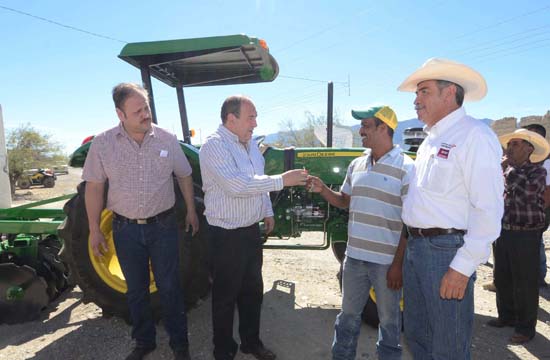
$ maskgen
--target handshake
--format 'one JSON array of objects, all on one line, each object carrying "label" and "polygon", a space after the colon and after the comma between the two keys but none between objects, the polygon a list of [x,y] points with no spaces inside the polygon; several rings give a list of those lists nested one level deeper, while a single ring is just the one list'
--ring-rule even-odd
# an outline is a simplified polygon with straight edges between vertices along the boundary
[{"label": "handshake", "polygon": [[284,186],[305,186],[308,191],[313,192],[321,193],[325,185],[318,177],[307,174],[309,172],[305,169],[298,169],[290,170],[282,174],[283,182]]}]

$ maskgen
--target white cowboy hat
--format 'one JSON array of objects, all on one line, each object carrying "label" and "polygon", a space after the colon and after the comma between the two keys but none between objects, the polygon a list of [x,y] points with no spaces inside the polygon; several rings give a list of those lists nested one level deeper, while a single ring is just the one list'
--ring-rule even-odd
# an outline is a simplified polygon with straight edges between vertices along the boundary
[{"label": "white cowboy hat", "polygon": [[516,129],[513,133],[509,133],[498,137],[502,146],[506,149],[509,141],[512,139],[521,139],[527,141],[535,148],[529,159],[533,163],[537,163],[542,161],[546,159],[550,153],[550,145],[546,139],[542,136],[535,132],[524,129]]},{"label": "white cowboy hat", "polygon": [[447,59],[432,58],[427,60],[424,64],[406,79],[398,88],[399,91],[416,92],[418,83],[428,80],[446,80],[458,84],[464,89],[465,93],[464,101],[474,101],[481,100],[487,94],[487,86],[483,76],[473,69],[467,66]]}]

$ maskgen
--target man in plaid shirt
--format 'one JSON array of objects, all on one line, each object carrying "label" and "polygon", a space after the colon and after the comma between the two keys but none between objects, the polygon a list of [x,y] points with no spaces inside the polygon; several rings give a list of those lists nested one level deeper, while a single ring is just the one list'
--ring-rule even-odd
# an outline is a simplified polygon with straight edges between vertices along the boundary
[{"label": "man in plaid shirt", "polygon": [[496,299],[499,318],[488,321],[488,326],[499,327],[511,326],[516,329],[509,341],[514,344],[521,344],[529,341],[534,337],[538,306],[539,243],[541,230],[544,226],[545,220],[543,195],[546,185],[546,170],[536,163],[546,158],[550,150],[550,146],[546,140],[537,133],[520,128],[513,133],[501,136],[499,140],[506,150],[502,164],[505,178],[504,203],[504,213],[501,234],[494,245],[494,281],[496,288]]}]

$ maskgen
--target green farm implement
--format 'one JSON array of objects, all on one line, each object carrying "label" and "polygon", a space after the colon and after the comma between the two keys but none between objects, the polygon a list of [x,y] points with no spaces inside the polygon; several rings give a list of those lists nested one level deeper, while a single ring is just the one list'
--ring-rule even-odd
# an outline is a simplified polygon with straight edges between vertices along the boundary
[{"label": "green farm implement", "polygon": [[14,323],[38,318],[40,311],[51,301],[72,284],[69,279],[69,269],[60,257],[63,242],[58,235],[58,228],[66,216],[62,210],[43,208],[43,206],[70,198],[68,195],[7,209],[0,209],[0,323]]}]

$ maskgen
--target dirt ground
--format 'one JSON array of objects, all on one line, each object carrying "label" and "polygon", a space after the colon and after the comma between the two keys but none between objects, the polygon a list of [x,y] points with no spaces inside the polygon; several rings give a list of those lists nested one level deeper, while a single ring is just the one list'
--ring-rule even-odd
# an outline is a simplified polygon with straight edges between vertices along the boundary
[{"label": "dirt ground", "polygon": [[[330,347],[332,340],[334,320],[340,308],[341,299],[337,280],[335,276],[339,266],[331,251],[264,250],[264,275],[265,289],[262,319],[262,337],[267,346],[274,350],[280,360],[330,359]],[[64,294],[44,311],[41,320],[17,325],[0,325],[0,359],[12,360],[29,359],[123,359],[131,348],[130,327],[118,318],[105,319],[101,315],[101,310],[93,304],[83,304],[81,290],[77,288]],[[507,339],[513,332],[512,328],[498,329],[487,327],[485,323],[496,315],[495,294],[482,289],[482,285],[492,279],[492,268],[486,264],[479,268],[475,291],[475,318],[472,351],[473,359],[550,359],[550,288],[541,289],[537,333],[534,339],[524,346],[512,346],[507,343]],[[189,335],[192,358],[198,360],[212,359],[210,299],[189,312]],[[70,169],[70,175],[61,175],[54,189],[35,188],[23,191],[17,190],[18,199],[14,205],[72,192],[79,180],[79,169]],[[357,359],[375,359],[375,343],[378,332],[363,324],[357,355]],[[147,359],[171,359],[172,355],[168,345],[168,340],[162,326],[158,326],[158,347]],[[550,256],[550,231],[545,236],[547,256]],[[252,360],[253,356],[238,354],[237,360]],[[412,359],[405,346],[404,359]],[[308,236],[314,241],[320,235],[316,234]]]}]

